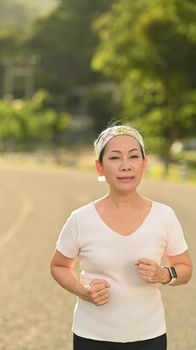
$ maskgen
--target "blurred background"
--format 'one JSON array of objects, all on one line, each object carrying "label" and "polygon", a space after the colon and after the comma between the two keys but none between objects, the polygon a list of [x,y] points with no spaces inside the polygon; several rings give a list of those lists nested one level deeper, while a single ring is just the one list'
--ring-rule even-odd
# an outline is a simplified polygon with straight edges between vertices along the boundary
[{"label": "blurred background", "polygon": [[74,163],[74,153],[88,150],[97,134],[111,122],[127,122],[139,129],[145,139],[148,153],[155,156],[151,171],[154,176],[166,176],[170,173],[175,177],[195,179],[194,172],[196,165],[196,117],[195,113],[196,91],[195,67],[196,55],[195,45],[196,37],[195,17],[196,13],[195,2],[190,0],[151,1],[141,0],[136,2],[121,0],[94,0],[48,0],[28,2],[24,0],[0,0],[0,155],[18,158],[29,156],[46,162],[47,157],[60,164]]},{"label": "blurred background", "polygon": [[[182,225],[194,263],[196,264],[195,214],[196,182],[196,76],[196,4],[194,0],[139,0],[135,1],[123,0],[0,0],[0,217],[0,349],[5,350],[72,350],[71,326],[75,297],[62,289],[52,280],[49,270],[50,260],[61,228],[72,210],[107,193],[107,184],[98,183],[94,169],[94,157],[92,144],[98,133],[110,123],[129,123],[143,134],[150,162],[141,186],[142,194],[173,207]],[[169,350],[196,350],[196,281],[194,277],[188,285],[177,288],[162,288],[167,321]]]}]

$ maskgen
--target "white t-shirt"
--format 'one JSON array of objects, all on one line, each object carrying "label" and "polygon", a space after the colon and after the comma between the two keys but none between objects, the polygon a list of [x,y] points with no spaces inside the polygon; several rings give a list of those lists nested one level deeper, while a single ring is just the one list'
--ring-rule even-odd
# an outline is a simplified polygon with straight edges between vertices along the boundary
[{"label": "white t-shirt", "polygon": [[75,334],[82,337],[99,340],[118,342],[128,342],[148,339],[156,337],[166,332],[164,312],[158,284],[148,284],[140,278],[134,262],[140,258],[146,257],[156,260],[159,265],[164,254],[170,256],[180,254],[187,250],[187,245],[179,222],[173,210],[166,205],[156,202],[152,202],[152,208],[140,227],[128,236],[124,236],[114,231],[106,225],[97,212],[93,202],[92,202],[72,212],[61,231],[57,244],[57,250],[67,257],[72,258],[79,257],[81,272],[80,279],[83,284],[88,284],[93,279],[106,279],[110,285],[110,300],[106,305],[98,306],[78,298],[75,306],[72,329]]}]

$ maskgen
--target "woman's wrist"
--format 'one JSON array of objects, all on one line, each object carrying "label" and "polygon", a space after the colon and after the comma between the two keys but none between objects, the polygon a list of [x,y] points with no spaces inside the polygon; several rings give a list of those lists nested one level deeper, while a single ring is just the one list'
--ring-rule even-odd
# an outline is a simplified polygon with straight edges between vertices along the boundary
[{"label": "woman's wrist", "polygon": [[162,272],[161,283],[164,284],[168,284],[170,282],[171,278],[169,271],[167,267],[162,267]]},{"label": "woman's wrist", "polygon": [[80,286],[78,288],[78,292],[77,294],[80,299],[87,300],[88,298],[88,296],[89,292],[88,294],[89,287],[88,285],[84,285],[80,284]]}]

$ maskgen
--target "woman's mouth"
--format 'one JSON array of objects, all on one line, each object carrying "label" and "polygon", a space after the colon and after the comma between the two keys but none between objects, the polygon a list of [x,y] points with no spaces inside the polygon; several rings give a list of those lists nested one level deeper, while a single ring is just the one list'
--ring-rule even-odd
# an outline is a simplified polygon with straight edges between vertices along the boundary
[{"label": "woman's mouth", "polygon": [[118,177],[118,181],[119,180],[123,182],[129,182],[135,179],[135,177],[133,176],[121,176],[123,177]]}]

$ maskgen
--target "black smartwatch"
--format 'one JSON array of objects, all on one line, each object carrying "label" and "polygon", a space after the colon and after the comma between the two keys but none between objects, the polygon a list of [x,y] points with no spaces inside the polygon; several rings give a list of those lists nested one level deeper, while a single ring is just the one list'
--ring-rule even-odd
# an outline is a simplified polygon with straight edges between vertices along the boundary
[{"label": "black smartwatch", "polygon": [[171,278],[169,282],[166,284],[171,285],[176,281],[177,277],[177,273],[175,267],[171,266],[164,266],[169,270],[170,278]]}]

